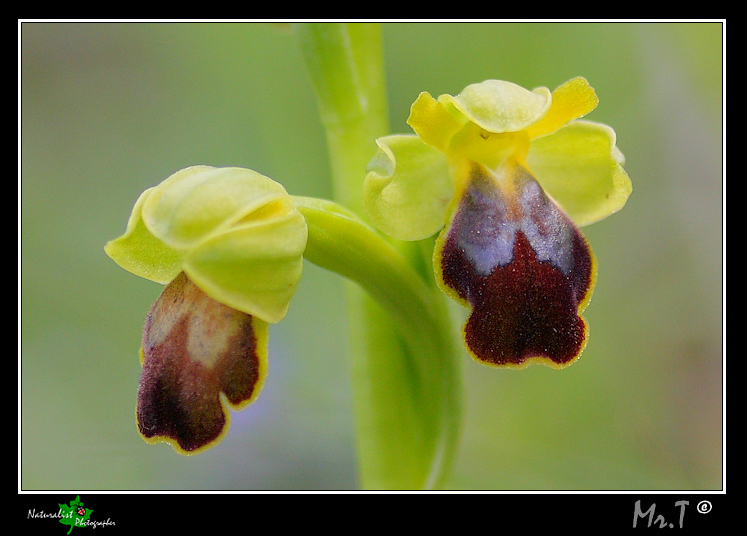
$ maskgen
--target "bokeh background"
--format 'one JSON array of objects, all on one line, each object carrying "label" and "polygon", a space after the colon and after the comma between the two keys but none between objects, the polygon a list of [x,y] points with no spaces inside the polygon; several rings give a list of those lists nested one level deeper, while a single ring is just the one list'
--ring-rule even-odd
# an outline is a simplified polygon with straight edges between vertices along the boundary
[{"label": "bokeh background", "polygon": [[[270,374],[259,401],[233,417],[229,433],[218,447],[195,457],[178,457],[168,445],[146,445],[137,434],[133,413],[140,367],[137,353],[143,319],[162,287],[127,273],[104,255],[103,244],[122,233],[137,195],[179,169],[194,164],[249,167],[280,181],[292,194],[329,197],[327,153],[313,95],[293,33],[271,24],[23,23],[21,29],[20,340],[20,480],[24,490],[259,489],[353,489],[357,487],[343,280],[308,263],[286,320],[270,329]],[[455,94],[471,83],[493,78],[552,88],[577,75],[585,76],[597,91],[601,105],[586,118],[614,127],[635,190],[623,211],[584,230],[599,261],[598,284],[586,315],[591,327],[590,344],[578,364],[561,372],[537,366],[520,372],[489,369],[464,356],[465,426],[450,489],[712,490],[722,486],[722,24],[560,24],[396,23],[383,25],[392,131],[407,132],[408,108],[420,91]]]}]

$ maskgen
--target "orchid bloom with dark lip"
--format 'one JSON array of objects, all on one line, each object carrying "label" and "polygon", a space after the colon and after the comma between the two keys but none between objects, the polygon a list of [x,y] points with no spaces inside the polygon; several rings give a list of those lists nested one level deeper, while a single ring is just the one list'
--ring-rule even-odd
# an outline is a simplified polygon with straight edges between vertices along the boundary
[{"label": "orchid bloom with dark lip", "polygon": [[487,365],[520,368],[536,362],[560,369],[578,360],[588,341],[588,327],[582,315],[592,295],[596,277],[596,260],[579,227],[601,220],[622,208],[633,189],[611,127],[579,119],[597,107],[598,98],[586,80],[578,76],[551,92],[545,87],[529,91],[510,82],[491,80],[468,86],[457,96],[441,95],[437,100],[424,91],[412,106],[408,122],[416,135],[393,135],[378,139],[379,152],[369,164],[365,185],[365,207],[374,224],[387,235],[409,241],[424,239],[440,231],[435,243],[433,259],[436,282],[445,293],[472,311],[463,329],[466,348],[473,358]]},{"label": "orchid bloom with dark lip", "polygon": [[195,166],[177,172],[157,186],[145,191],[136,203],[123,236],[106,244],[105,252],[122,267],[139,276],[167,285],[147,315],[141,347],[142,371],[135,418],[141,435],[148,442],[169,442],[178,453],[194,454],[217,444],[228,428],[229,418],[226,406],[236,411],[257,399],[267,372],[268,323],[277,323],[283,318],[300,279],[307,236],[307,223],[282,185],[249,169]]}]

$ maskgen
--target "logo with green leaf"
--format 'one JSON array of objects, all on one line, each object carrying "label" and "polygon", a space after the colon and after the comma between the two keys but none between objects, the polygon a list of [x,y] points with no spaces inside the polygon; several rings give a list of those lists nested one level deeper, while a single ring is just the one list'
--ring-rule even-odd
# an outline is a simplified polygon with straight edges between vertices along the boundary
[{"label": "logo with green leaf", "polygon": [[86,527],[86,523],[89,519],[93,510],[85,507],[77,495],[75,499],[70,502],[70,506],[60,503],[58,503],[60,510],[60,523],[66,525],[70,525],[67,534],[70,534],[74,527]]}]

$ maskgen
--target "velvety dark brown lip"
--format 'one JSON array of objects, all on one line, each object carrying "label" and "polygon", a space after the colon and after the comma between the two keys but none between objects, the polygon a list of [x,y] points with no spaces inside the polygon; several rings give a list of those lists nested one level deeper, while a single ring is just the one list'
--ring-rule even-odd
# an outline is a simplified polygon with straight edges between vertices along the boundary
[{"label": "velvety dark brown lip", "polygon": [[229,403],[236,406],[252,398],[261,376],[256,337],[251,316],[228,307],[208,297],[181,273],[164,291],[152,307],[146,321],[142,346],[144,361],[137,401],[137,420],[140,431],[144,438],[170,440],[177,444],[182,451],[189,453],[205,447],[220,437],[227,424],[226,412],[220,399],[220,393],[224,393]]},{"label": "velvety dark brown lip", "polygon": [[588,300],[593,282],[593,258],[585,238],[565,214],[545,194],[534,178],[523,169],[519,171],[511,193],[505,193],[492,178],[478,170],[472,177],[456,210],[442,246],[441,270],[443,282],[471,306],[472,312],[464,328],[467,347],[478,360],[496,365],[519,366],[531,358],[544,358],[559,366],[572,362],[580,355],[586,343],[587,327],[578,309]]}]

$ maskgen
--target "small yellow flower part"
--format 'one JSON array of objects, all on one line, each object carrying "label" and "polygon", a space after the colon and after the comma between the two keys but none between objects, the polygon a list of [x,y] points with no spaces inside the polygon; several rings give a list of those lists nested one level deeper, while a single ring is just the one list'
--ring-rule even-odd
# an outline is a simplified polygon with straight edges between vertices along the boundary
[{"label": "small yellow flower part", "polygon": [[124,235],[106,244],[105,252],[122,267],[135,274],[167,286],[149,312],[144,329],[141,353],[143,367],[135,415],[140,433],[148,442],[169,442],[179,454],[193,454],[216,444],[228,428],[229,417],[222,399],[235,411],[255,400],[261,389],[267,372],[267,325],[283,319],[300,278],[308,227],[292,198],[279,183],[248,169],[194,166],[177,172],[157,186],[145,191],[136,202]]},{"label": "small yellow flower part", "polygon": [[402,240],[419,240],[441,231],[436,240],[433,260],[437,282],[444,292],[472,311],[464,327],[465,344],[471,356],[482,363],[518,369],[537,362],[557,369],[570,365],[580,356],[588,340],[588,327],[581,314],[590,300],[596,277],[596,260],[578,227],[603,219],[622,208],[632,189],[611,127],[579,119],[597,106],[598,98],[586,80],[578,76],[551,92],[543,87],[530,91],[510,82],[491,80],[468,86],[458,96],[442,95],[435,99],[424,91],[414,103],[407,121],[417,135],[394,135],[377,140],[380,151],[371,162],[365,182],[365,207],[374,224],[387,234]]}]

